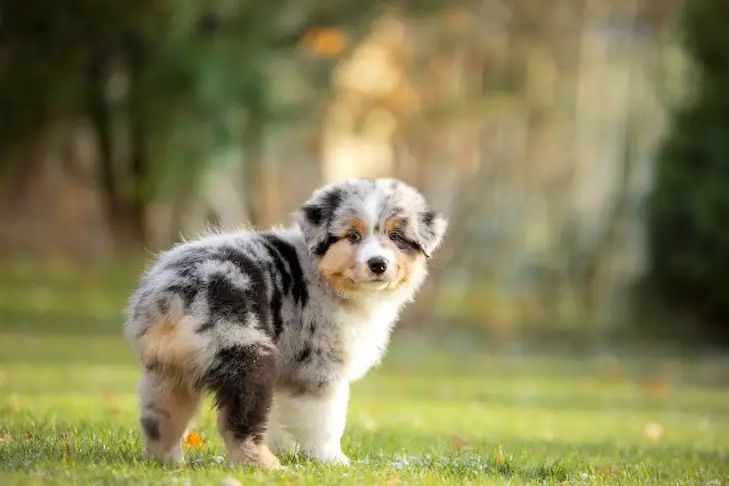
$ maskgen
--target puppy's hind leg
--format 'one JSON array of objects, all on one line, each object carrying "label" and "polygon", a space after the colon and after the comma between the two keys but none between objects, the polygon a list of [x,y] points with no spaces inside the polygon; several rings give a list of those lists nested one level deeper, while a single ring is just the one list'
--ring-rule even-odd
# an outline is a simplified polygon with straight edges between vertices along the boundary
[{"label": "puppy's hind leg", "polygon": [[271,468],[279,467],[280,463],[265,444],[264,438],[271,410],[274,389],[278,375],[278,368],[276,350],[270,345],[261,342],[229,346],[220,350],[204,379],[204,386],[213,391],[218,409],[218,429],[226,444],[232,464],[240,466],[259,466]]},{"label": "puppy's hind leg", "polygon": [[163,463],[182,463],[184,459],[181,443],[189,422],[198,410],[201,398],[199,392],[192,390],[185,386],[154,371],[146,371],[142,378],[140,385],[140,420],[148,454]]}]

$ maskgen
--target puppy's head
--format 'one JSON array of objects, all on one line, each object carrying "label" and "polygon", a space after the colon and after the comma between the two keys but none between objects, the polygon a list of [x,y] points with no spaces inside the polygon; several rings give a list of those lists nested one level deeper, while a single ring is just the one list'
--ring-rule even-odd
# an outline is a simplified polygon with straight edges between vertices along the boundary
[{"label": "puppy's head", "polygon": [[410,186],[393,179],[350,179],[323,187],[315,192],[307,203],[294,213],[294,219],[302,230],[316,267],[324,278],[342,295],[350,297],[376,293],[412,293],[419,287],[426,275],[426,261],[439,246],[446,230],[447,222],[441,214],[429,208],[423,196]]}]

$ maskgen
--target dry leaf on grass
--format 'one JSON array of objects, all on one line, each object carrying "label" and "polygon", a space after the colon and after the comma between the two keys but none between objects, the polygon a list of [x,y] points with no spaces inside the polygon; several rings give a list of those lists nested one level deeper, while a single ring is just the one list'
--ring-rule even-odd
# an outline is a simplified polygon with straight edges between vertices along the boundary
[{"label": "dry leaf on grass", "polygon": [[10,442],[10,438],[6,436],[0,436],[0,444],[5,444]]},{"label": "dry leaf on grass", "polygon": [[505,464],[505,458],[503,453],[503,449],[501,445],[500,444],[497,459],[497,464],[501,465]]},{"label": "dry leaf on grass", "polygon": [[458,435],[453,435],[452,440],[453,446],[456,452],[461,452],[461,451],[469,449],[469,441],[462,436]]},{"label": "dry leaf on grass", "polygon": [[191,432],[184,438],[183,445],[191,449],[204,448],[204,442],[200,434],[195,432]]},{"label": "dry leaf on grass", "polygon": [[600,475],[607,476],[611,476],[615,474],[616,470],[611,466],[601,466],[596,469],[596,473]]},{"label": "dry leaf on grass", "polygon": [[399,475],[398,474],[394,474],[387,482],[388,485],[394,485],[399,483],[400,481]]}]

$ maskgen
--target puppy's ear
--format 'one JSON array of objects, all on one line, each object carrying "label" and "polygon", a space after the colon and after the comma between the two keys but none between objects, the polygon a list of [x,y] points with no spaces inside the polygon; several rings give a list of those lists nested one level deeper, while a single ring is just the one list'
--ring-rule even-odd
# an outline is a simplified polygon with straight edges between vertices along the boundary
[{"label": "puppy's ear", "polygon": [[334,238],[328,231],[333,220],[337,209],[340,205],[342,200],[342,191],[337,188],[324,188],[314,192],[311,198],[300,208],[293,213],[294,220],[302,231],[307,244],[311,252],[316,255],[323,255],[327,250],[329,245],[333,242]]},{"label": "puppy's ear", "polygon": [[415,224],[417,242],[420,247],[427,258],[431,258],[433,253],[440,245],[446,232],[448,224],[446,219],[440,212],[433,210],[428,210],[420,214],[419,220]]}]

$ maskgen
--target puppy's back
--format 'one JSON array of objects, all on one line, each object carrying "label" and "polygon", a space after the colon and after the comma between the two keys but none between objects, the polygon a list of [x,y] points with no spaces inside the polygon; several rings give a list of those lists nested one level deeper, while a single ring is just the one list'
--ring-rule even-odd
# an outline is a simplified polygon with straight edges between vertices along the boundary
[{"label": "puppy's back", "polygon": [[257,247],[255,233],[236,233],[228,235],[216,235],[181,244],[160,255],[144,275],[138,287],[130,299],[125,327],[125,337],[131,343],[145,367],[198,379],[212,364],[222,349],[253,344],[272,345],[271,337],[273,333],[269,299],[272,294],[273,279],[264,270]]}]

